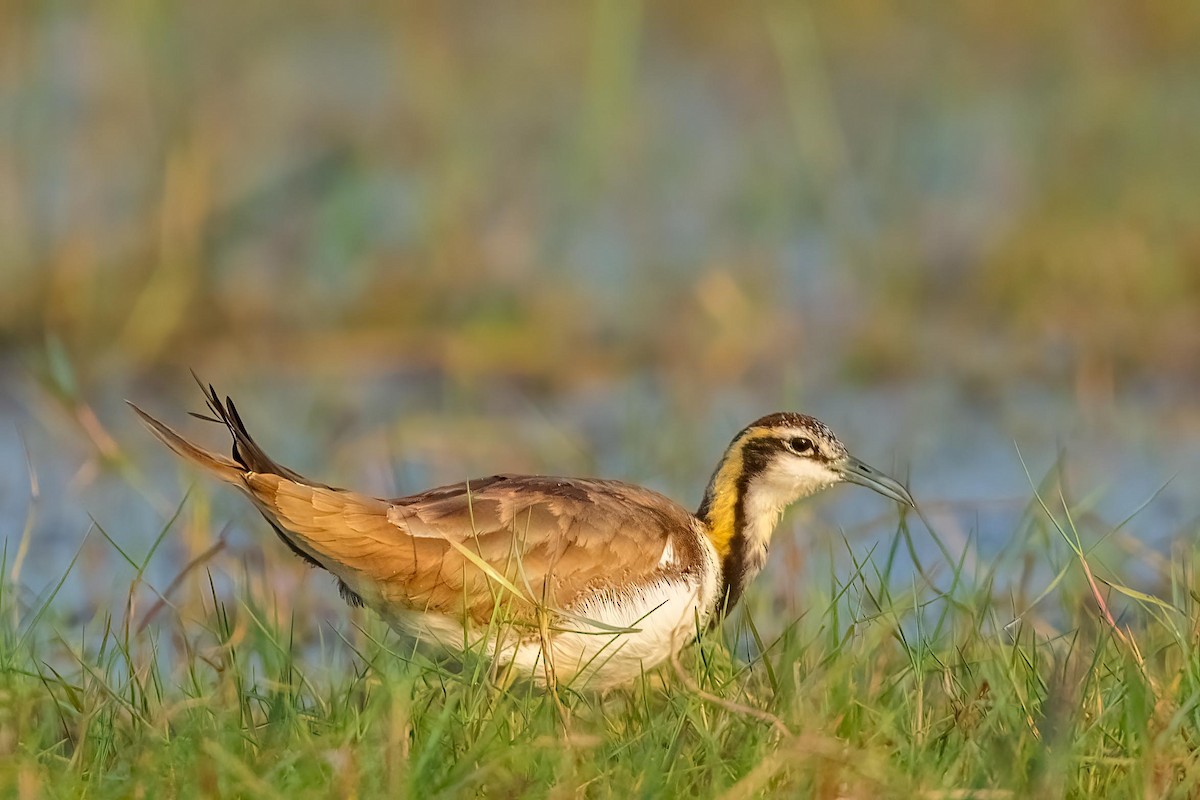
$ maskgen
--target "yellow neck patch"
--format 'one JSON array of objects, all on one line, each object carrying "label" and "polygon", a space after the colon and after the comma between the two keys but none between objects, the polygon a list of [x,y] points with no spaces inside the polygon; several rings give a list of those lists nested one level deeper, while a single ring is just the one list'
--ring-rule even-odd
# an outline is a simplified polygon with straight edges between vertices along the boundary
[{"label": "yellow neck patch", "polygon": [[709,501],[707,520],[709,537],[719,557],[724,560],[730,553],[732,541],[736,534],[736,509],[738,501],[739,484],[744,471],[744,447],[747,440],[772,436],[772,431],[759,429],[748,432],[732,443],[726,452],[709,488]]}]

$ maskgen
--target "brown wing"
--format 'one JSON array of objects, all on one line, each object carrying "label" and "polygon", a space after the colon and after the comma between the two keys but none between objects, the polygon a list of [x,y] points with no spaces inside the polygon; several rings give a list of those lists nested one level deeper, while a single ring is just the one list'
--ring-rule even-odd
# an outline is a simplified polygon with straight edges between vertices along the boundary
[{"label": "brown wing", "polygon": [[504,599],[512,595],[459,548],[467,549],[533,599],[552,608],[568,608],[581,593],[649,578],[657,572],[667,545],[674,535],[677,551],[690,549],[692,519],[688,512],[657,492],[614,481],[505,475],[433,489],[417,495],[386,501],[270,475],[251,474],[246,479],[254,497],[296,545],[362,595],[408,608],[457,614],[465,610],[476,620],[485,621],[494,610],[497,595]]},{"label": "brown wing", "polygon": [[[497,572],[537,602],[565,610],[581,593],[649,578],[659,571],[665,548],[671,543],[680,562],[697,563],[701,560],[689,513],[659,493],[615,481],[503,475],[442,487],[404,498],[382,500],[316,483],[272,461],[250,436],[230,399],[223,404],[212,387],[203,387],[214,421],[224,424],[235,440],[232,458],[205,451],[135,406],[152,432],[179,455],[246,492],[290,548],[309,561],[334,573],[353,594],[384,604],[456,614],[465,610],[482,622],[491,615],[497,594],[511,596],[494,580]],[[489,574],[461,551],[466,548],[495,572]]]}]

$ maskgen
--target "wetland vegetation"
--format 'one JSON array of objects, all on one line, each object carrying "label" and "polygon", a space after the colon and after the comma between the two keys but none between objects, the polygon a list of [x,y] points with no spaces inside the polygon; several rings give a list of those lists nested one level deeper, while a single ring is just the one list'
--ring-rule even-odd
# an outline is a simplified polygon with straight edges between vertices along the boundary
[{"label": "wetland vegetation", "polygon": [[[480,8],[301,3],[0,3],[0,794],[13,797],[374,796],[609,797],[1191,797],[1199,795],[1200,272],[1199,11],[1186,4],[1003,4],[900,10],[872,3],[725,5],[610,3]],[[295,561],[238,497],[177,468],[122,406],[127,397],[177,423],[199,405],[189,368],[235,396],[263,444],[305,475],[387,496],[499,470],[612,476],[651,485],[693,508],[722,446],[746,420],[787,407],[819,415],[863,458],[908,480],[924,519],[857,492],[835,492],[788,515],[744,609],[666,668],[607,695],[495,687],[477,663],[449,664],[387,632],[370,614],[343,606],[331,581]]]}]

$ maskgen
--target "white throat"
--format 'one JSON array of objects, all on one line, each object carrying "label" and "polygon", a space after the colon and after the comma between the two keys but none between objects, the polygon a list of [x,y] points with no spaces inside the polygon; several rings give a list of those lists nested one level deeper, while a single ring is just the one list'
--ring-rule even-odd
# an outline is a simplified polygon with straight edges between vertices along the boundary
[{"label": "white throat", "polygon": [[774,464],[754,479],[747,488],[744,500],[744,533],[751,556],[748,561],[758,571],[764,562],[771,538],[785,509],[795,501],[822,491],[836,483],[839,476],[826,466],[818,462],[785,462]]},{"label": "white throat", "polygon": [[752,487],[748,488],[744,503],[745,524],[744,534],[749,542],[766,547],[783,513],[790,501],[782,498],[779,494],[764,487]]}]

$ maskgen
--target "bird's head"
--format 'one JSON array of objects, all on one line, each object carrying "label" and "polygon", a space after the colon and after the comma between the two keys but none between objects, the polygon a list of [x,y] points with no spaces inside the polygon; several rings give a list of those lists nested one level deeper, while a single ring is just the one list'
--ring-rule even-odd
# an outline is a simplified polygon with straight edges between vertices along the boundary
[{"label": "bird's head", "polygon": [[846,447],[825,424],[810,416],[789,412],[770,414],[752,423],[735,436],[712,477],[699,514],[708,523],[711,535],[719,553],[725,555],[734,536],[743,534],[765,542],[783,510],[791,503],[842,482],[856,483],[906,505],[915,506],[912,496],[902,484],[850,455]]},{"label": "bird's head", "polygon": [[763,417],[742,430],[730,445],[730,454],[740,450],[741,476],[744,488],[781,507],[841,482],[850,482],[865,486],[889,498],[910,506],[915,505],[912,497],[902,484],[849,454],[846,447],[826,425],[813,417],[785,411]]}]

